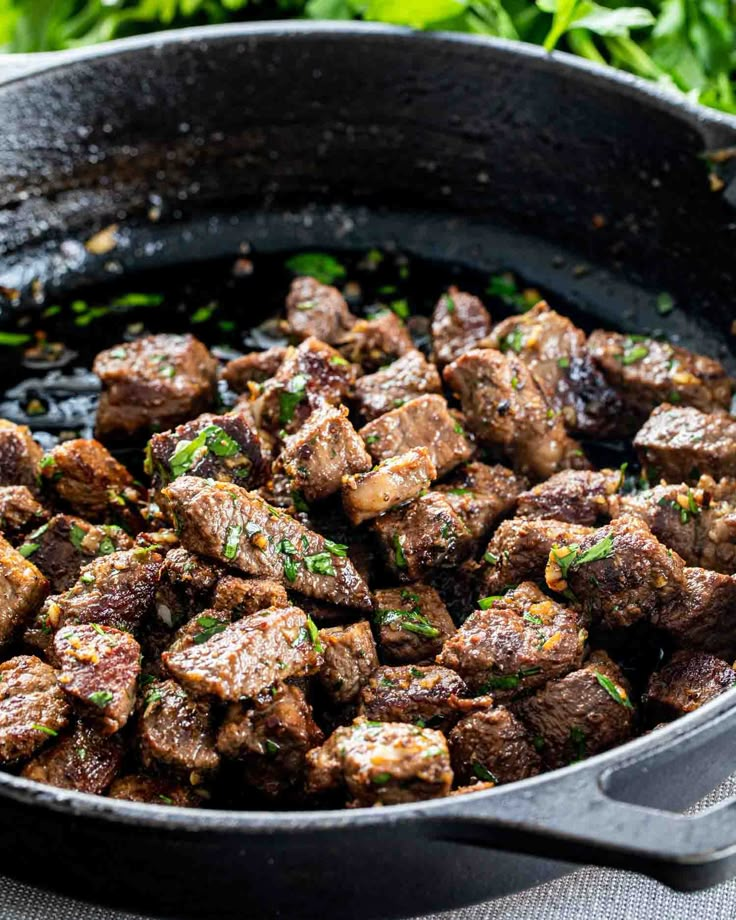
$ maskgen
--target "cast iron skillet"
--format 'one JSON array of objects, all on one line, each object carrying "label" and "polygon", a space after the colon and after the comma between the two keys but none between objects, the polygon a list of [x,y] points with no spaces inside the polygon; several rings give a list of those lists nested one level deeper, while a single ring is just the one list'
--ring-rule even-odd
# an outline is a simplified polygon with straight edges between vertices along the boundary
[{"label": "cast iron skillet", "polygon": [[[693,347],[727,356],[733,314],[736,178],[728,156],[717,166],[723,185],[713,192],[702,153],[736,146],[736,121],[669,97],[650,85],[535,48],[465,37],[413,34],[385,27],[265,25],[200,30],[135,40],[40,61],[11,60],[15,73],[0,88],[0,283],[31,301],[41,279],[52,294],[115,273],[233,253],[246,240],[261,250],[399,244],[410,252],[488,269],[514,268],[607,324],[634,330],[662,327],[655,305],[657,292],[670,291],[678,301],[666,331]],[[736,762],[736,695],[732,691],[680,721],[587,762],[485,793],[387,809],[310,812],[190,811],[120,802],[57,790],[0,773],[2,871],[82,897],[151,912],[203,917],[380,917],[413,915],[458,906],[538,884],[585,861],[637,870],[683,890],[710,886],[736,873],[736,802],[725,802],[694,818],[675,814],[713,788]],[[113,255],[90,256],[78,242],[111,223],[118,224],[118,245]],[[162,217],[154,225],[146,218],[152,203]]]}]

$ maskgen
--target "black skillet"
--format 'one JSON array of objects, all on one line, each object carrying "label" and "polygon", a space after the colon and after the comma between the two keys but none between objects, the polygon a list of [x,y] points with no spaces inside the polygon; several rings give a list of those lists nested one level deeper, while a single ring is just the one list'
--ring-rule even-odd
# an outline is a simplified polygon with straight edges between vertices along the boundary
[{"label": "black skillet", "polygon": [[[236,253],[244,240],[260,251],[397,244],[422,257],[460,262],[481,270],[512,268],[604,324],[634,330],[660,330],[700,350],[729,357],[736,266],[736,170],[727,150],[736,146],[736,122],[618,74],[532,47],[458,36],[418,35],[383,27],[265,24],[150,37],[37,61],[14,60],[0,91],[0,283],[30,303],[41,279],[52,295],[111,275]],[[52,789],[0,773],[2,871],[80,897],[150,912],[203,917],[405,917],[461,905],[535,885],[585,862],[634,869],[686,890],[709,886],[736,874],[736,802],[725,802],[694,818],[676,815],[727,776],[736,761],[736,694],[731,692],[671,726],[588,761],[518,784],[470,796],[386,809],[328,812],[197,812],[118,802]],[[110,223],[119,225],[115,252],[93,257],[77,244]],[[657,311],[658,295],[673,295],[677,308],[664,319]]]}]

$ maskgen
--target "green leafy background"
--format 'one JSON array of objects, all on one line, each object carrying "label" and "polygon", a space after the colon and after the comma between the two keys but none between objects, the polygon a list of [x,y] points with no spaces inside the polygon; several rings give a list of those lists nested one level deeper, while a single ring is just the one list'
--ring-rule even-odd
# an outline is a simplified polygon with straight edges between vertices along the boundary
[{"label": "green leafy background", "polygon": [[598,3],[591,0],[369,0],[0,0],[0,45],[5,51],[24,52],[59,50],[138,33],[189,25],[260,19],[293,18],[379,21],[428,30],[447,30],[495,36],[567,50],[600,63],[606,63],[669,86],[709,106],[736,113],[736,0],[642,0],[639,6],[613,0]]}]

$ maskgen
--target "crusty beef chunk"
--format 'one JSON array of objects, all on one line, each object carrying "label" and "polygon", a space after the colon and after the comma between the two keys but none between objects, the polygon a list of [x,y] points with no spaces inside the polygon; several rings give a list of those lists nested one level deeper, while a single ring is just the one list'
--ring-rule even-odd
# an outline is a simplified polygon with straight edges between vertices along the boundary
[{"label": "crusty beef chunk", "polygon": [[372,470],[344,477],[342,484],[342,498],[344,511],[354,526],[383,514],[398,505],[416,498],[428,488],[437,473],[429,451],[424,447],[418,447],[383,461]]},{"label": "crusty beef chunk", "polygon": [[288,607],[288,596],[283,584],[267,578],[240,578],[236,576],[227,575],[219,580],[215,589],[212,604],[213,609],[228,611],[234,621],[272,607]]},{"label": "crusty beef chunk", "polygon": [[360,714],[371,721],[392,722],[407,722],[429,726],[445,731],[462,716],[475,710],[488,708],[492,703],[491,697],[470,698],[467,686],[457,673],[446,668],[435,665],[420,667],[412,664],[392,667],[380,667],[373,673],[360,695]]},{"label": "crusty beef chunk", "polygon": [[352,725],[339,727],[321,748],[314,749],[307,754],[307,791],[315,794],[344,789],[348,807],[397,804],[442,797],[449,793],[453,778],[446,740],[439,731],[403,723],[382,723],[377,725],[358,718]]},{"label": "crusty beef chunk", "polygon": [[565,470],[558,473],[519,496],[517,507],[517,517],[529,519],[549,519],[583,525],[593,526],[602,518],[610,517],[609,504],[611,496],[615,495],[622,485],[623,475],[620,470],[605,469],[600,471]]},{"label": "crusty beef chunk", "polygon": [[603,651],[592,654],[585,667],[557,680],[551,681],[534,695],[515,704],[515,713],[525,725],[547,768],[556,768],[578,761],[622,743],[632,736],[634,711],[630,698],[630,690],[620,670]]},{"label": "crusty beef chunk", "polygon": [[38,568],[0,536],[0,644],[9,642],[38,609],[46,596],[48,589],[48,583]]},{"label": "crusty beef chunk", "polygon": [[324,665],[319,674],[319,680],[326,694],[332,703],[340,705],[354,702],[371,674],[379,665],[376,647],[369,621],[364,620],[345,626],[338,626],[320,630],[320,638],[323,648]]},{"label": "crusty beef chunk", "polygon": [[33,438],[29,429],[25,426],[17,425],[4,419],[0,419],[0,486],[25,486],[34,493],[37,491],[37,476],[38,466],[43,454],[43,450]]},{"label": "crusty beef chunk", "polygon": [[505,707],[470,712],[453,727],[448,736],[453,770],[456,782],[463,784],[490,782],[496,784],[513,782],[538,774],[541,769],[541,760],[535,748],[530,735],[520,721]]},{"label": "crusty beef chunk", "polygon": [[662,630],[677,647],[708,652],[733,661],[736,656],[736,578],[702,568],[684,568],[685,587],[679,599],[659,610],[652,620],[653,625]]},{"label": "crusty beef chunk", "polygon": [[30,490],[25,486],[0,486],[0,533],[8,540],[15,540],[19,538],[30,530],[35,530],[50,517],[42,505],[37,502]]},{"label": "crusty beef chunk", "polygon": [[92,368],[102,381],[102,392],[97,412],[96,433],[98,437],[128,437],[152,431],[169,429],[207,410],[214,399],[216,392],[217,362],[202,343],[191,335],[158,334],[115,346],[98,354]]},{"label": "crusty beef chunk", "polygon": [[578,544],[556,544],[551,550],[545,578],[548,586],[558,592],[572,591],[594,623],[610,629],[629,626],[638,620],[655,617],[658,611],[678,600],[684,588],[684,564],[681,558],[658,541],[644,521],[630,516],[623,516],[588,535]]},{"label": "crusty beef chunk", "polygon": [[415,349],[411,335],[396,314],[390,310],[383,310],[368,319],[358,319],[348,332],[342,335],[338,344],[341,352],[349,361],[359,365],[367,372],[374,371]]},{"label": "crusty beef chunk", "polygon": [[48,581],[51,593],[56,594],[66,591],[76,582],[82,567],[95,558],[118,551],[132,548],[133,542],[123,529],[116,525],[93,525],[82,519],[61,513],[53,517],[50,521],[29,535],[19,549],[42,573]]},{"label": "crusty beef chunk", "polygon": [[375,620],[379,628],[379,643],[382,655],[389,661],[399,663],[414,663],[432,660],[440,652],[445,641],[456,632],[454,623],[438,592],[433,587],[422,584],[412,584],[401,588],[382,589],[375,592],[376,609]]},{"label": "crusty beef chunk", "polygon": [[191,699],[181,687],[171,680],[150,682],[147,687],[138,727],[138,735],[142,762],[147,769],[157,765],[167,767],[181,774],[197,774],[191,780],[193,785],[200,785],[195,780],[214,771],[219,765],[220,759],[215,746],[216,738],[210,704],[205,701]]},{"label": "crusty beef chunk", "polygon": [[512,353],[504,354],[492,349],[473,349],[447,367],[444,372],[445,379],[459,397],[469,428],[487,445],[501,447],[513,461],[516,470],[537,479],[543,479],[562,469],[587,467],[587,462],[578,443],[568,436],[560,416],[554,409],[548,407],[528,367],[520,357]]},{"label": "crusty beef chunk", "polygon": [[527,484],[525,480],[501,465],[489,466],[479,462],[472,462],[463,465],[456,470],[450,479],[436,487],[436,491],[444,495],[465,523],[474,541],[483,539],[497,520],[514,506],[517,498]]},{"label": "crusty beef chunk", "polygon": [[175,653],[163,653],[163,662],[171,674],[194,696],[212,696],[229,701],[255,697],[278,681],[315,673],[322,665],[321,644],[316,627],[298,607],[273,609],[242,619],[213,635],[204,642]]},{"label": "crusty beef chunk", "polygon": [[95,624],[81,624],[60,629],[54,639],[54,656],[60,667],[59,684],[82,714],[98,725],[103,734],[113,734],[126,724],[135,704],[137,682],[140,671],[140,645],[131,635],[116,629]]},{"label": "crusty beef chunk", "polygon": [[388,412],[421,395],[429,393],[441,393],[442,389],[440,376],[434,364],[429,363],[419,350],[413,349],[387,366],[380,369],[374,373],[365,375],[355,382],[354,397],[358,409],[366,421],[371,421]]},{"label": "crusty beef chunk", "polygon": [[433,311],[431,326],[434,360],[441,366],[445,366],[460,357],[475,346],[491,332],[491,316],[478,297],[459,290],[455,287],[450,287],[445,295],[440,297]]},{"label": "crusty beef chunk", "polygon": [[702,474],[707,474],[717,479],[736,476],[736,419],[724,413],[704,413],[694,407],[684,407],[662,404],[653,410],[649,418],[636,435],[634,445],[643,464],[649,473],[650,481],[655,477],[660,477],[669,482],[696,482]]},{"label": "crusty beef chunk", "polygon": [[193,420],[185,423],[170,431],[153,435],[148,446],[147,468],[152,475],[152,486],[156,492],[182,474],[235,483],[252,490],[263,483],[267,472],[258,434],[248,424],[241,415],[214,415],[206,413]]},{"label": "crusty beef chunk", "polygon": [[510,519],[501,523],[494,534],[483,557],[483,568],[480,574],[480,590],[485,596],[502,594],[511,587],[528,580],[543,583],[550,551],[554,544],[565,544],[578,543],[592,532],[591,528],[559,521]]},{"label": "crusty beef chunk", "polygon": [[458,672],[472,689],[492,693],[499,698],[514,698],[520,691],[537,688],[549,680],[560,677],[581,665],[587,636],[574,612],[550,600],[532,582],[525,582],[506,594],[496,598],[483,599],[483,608],[472,613],[456,633],[446,641],[437,662]]},{"label": "crusty beef chunk", "polygon": [[719,361],[654,338],[597,330],[588,339],[588,351],[609,382],[623,397],[627,415],[640,425],[656,406],[665,401],[694,407],[704,412],[713,412],[729,408],[733,383]]},{"label": "crusty beef chunk", "polygon": [[369,470],[372,465],[371,457],[366,450],[362,440],[349,421],[347,408],[326,405],[311,414],[298,431],[285,439],[279,461],[291,483],[292,491],[301,494],[307,502],[325,499],[339,490],[343,477]]},{"label": "crusty beef chunk", "polygon": [[684,650],[675,653],[668,663],[651,675],[642,701],[650,724],[654,725],[664,721],[670,721],[695,710],[724,692],[736,686],[736,671],[725,661],[705,652]]},{"label": "crusty beef chunk", "polygon": [[283,346],[275,346],[263,351],[249,353],[229,361],[221,374],[230,388],[237,393],[249,392],[249,383],[259,384],[276,375],[287,354],[287,348]]},{"label": "crusty beef chunk", "polygon": [[197,807],[202,804],[202,800],[191,787],[165,778],[148,776],[137,774],[132,774],[115,779],[107,793],[108,797],[121,800],[158,805],[165,805],[181,807]]},{"label": "crusty beef chunk", "polygon": [[223,567],[212,561],[180,547],[176,547],[167,553],[161,568],[155,592],[156,611],[159,619],[168,627],[176,627],[196,614],[211,606],[218,580],[225,574]]},{"label": "crusty beef chunk", "polygon": [[378,463],[417,447],[426,447],[429,451],[439,477],[443,476],[459,464],[469,459],[474,451],[472,445],[464,435],[460,426],[449,413],[445,399],[438,395],[428,394],[411,400],[363,427],[359,432],[374,460]]},{"label": "crusty beef chunk", "polygon": [[164,490],[179,523],[182,544],[191,550],[222,561],[247,574],[285,581],[296,590],[308,596],[359,609],[371,609],[370,591],[347,556],[344,548],[311,531],[289,516],[268,504],[254,494],[229,484],[208,482],[192,477],[181,477]]},{"label": "crusty beef chunk", "polygon": [[223,757],[236,759],[242,762],[244,779],[249,786],[271,798],[300,792],[303,785],[306,753],[324,742],[324,734],[314,720],[312,710],[302,690],[295,686],[280,684],[271,697],[250,706],[239,703],[231,704],[217,736],[217,749]]},{"label": "crusty beef chunk", "polygon": [[388,512],[375,520],[371,526],[379,541],[383,557],[392,571],[403,580],[416,580],[432,568],[454,566],[465,558],[472,549],[472,537],[465,523],[445,495],[430,492],[401,507]]},{"label": "crusty beef chunk", "polygon": [[355,319],[341,293],[334,287],[323,284],[310,276],[295,277],[286,300],[287,318],[290,331],[301,340],[313,336],[329,344],[335,344],[354,325]]},{"label": "crusty beef chunk", "polygon": [[36,657],[22,655],[0,663],[0,763],[10,763],[30,757],[45,743],[65,728],[69,721],[70,707],[57,683],[55,670]]},{"label": "crusty beef chunk", "polygon": [[71,789],[91,794],[102,794],[112,782],[120,768],[124,753],[123,743],[119,735],[104,736],[94,726],[79,722],[70,733],[63,736],[39,754],[24,767],[21,775],[28,779],[65,789]]}]

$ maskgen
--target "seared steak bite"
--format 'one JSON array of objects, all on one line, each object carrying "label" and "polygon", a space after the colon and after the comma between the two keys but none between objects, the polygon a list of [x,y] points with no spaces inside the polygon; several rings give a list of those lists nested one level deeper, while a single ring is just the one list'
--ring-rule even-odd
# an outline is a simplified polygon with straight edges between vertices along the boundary
[{"label": "seared steak bite", "polygon": [[638,620],[651,618],[667,606],[678,601],[684,588],[684,564],[681,558],[658,541],[644,522],[631,516],[624,516],[586,536],[579,544],[555,544],[551,550],[545,576],[547,585],[556,592],[572,591],[594,623],[610,629],[629,626]]},{"label": "seared steak bite", "polygon": [[634,439],[634,444],[642,463],[650,473],[650,477],[661,477],[669,482],[696,482],[702,474],[707,474],[717,479],[736,476],[736,419],[724,413],[705,413],[695,408],[674,406],[665,403],[655,408]]},{"label": "seared steak bite", "polygon": [[447,736],[455,779],[460,784],[489,782],[496,784],[513,782],[538,774],[541,769],[541,760],[535,748],[530,734],[519,720],[505,707],[492,708],[469,713],[455,725]]},{"label": "seared steak bite", "polygon": [[140,645],[130,634],[110,627],[103,627],[96,624],[80,624],[60,629],[54,639],[54,656],[60,667],[59,684],[79,710],[99,727],[103,734],[111,734],[122,728],[127,722],[135,703],[137,683],[140,672]]},{"label": "seared steak bite", "polygon": [[176,547],[167,553],[161,568],[155,592],[156,613],[160,621],[169,627],[176,627],[211,605],[218,581],[224,574],[224,568],[211,560],[190,552],[181,547]]},{"label": "seared steak bite", "polygon": [[437,486],[436,491],[444,495],[465,523],[473,539],[477,541],[485,537],[497,519],[510,510],[515,504],[518,496],[526,485],[526,481],[501,465],[488,466],[478,461],[461,465],[446,482]]},{"label": "seared steak bite", "polygon": [[620,670],[605,652],[594,652],[583,668],[548,683],[534,695],[515,704],[514,712],[526,727],[538,752],[547,768],[555,768],[584,759],[626,741],[632,736],[635,715],[630,696],[630,689]]},{"label": "seared steak bite", "polygon": [[506,452],[519,472],[537,479],[543,479],[562,469],[587,467],[587,462],[578,443],[569,437],[559,414],[548,406],[528,367],[520,357],[513,353],[504,354],[492,349],[473,349],[445,368],[444,379],[458,395],[470,429],[488,446],[498,446]]},{"label": "seared steak bite", "polygon": [[437,470],[437,476],[443,476],[459,464],[469,459],[473,452],[472,446],[463,433],[461,427],[448,412],[446,400],[440,395],[427,394],[411,400],[363,427],[359,432],[375,462],[380,462],[417,447],[426,447]]},{"label": "seared steak bite", "polygon": [[378,628],[379,644],[382,656],[389,661],[399,663],[413,663],[432,660],[441,650],[444,642],[457,631],[454,623],[438,592],[430,586],[421,584],[412,584],[401,588],[382,589],[375,592],[377,610],[374,618]]},{"label": "seared steak bite", "polygon": [[65,734],[39,754],[25,766],[21,774],[25,778],[30,779],[60,788],[101,795],[109,786],[120,768],[124,752],[123,744],[119,736],[104,736],[94,726],[79,722],[69,734]]},{"label": "seared steak bite", "polygon": [[455,287],[450,287],[446,293],[440,297],[433,311],[431,329],[433,348],[433,358],[441,368],[460,357],[475,346],[491,332],[491,316],[478,298],[468,293],[460,291]]},{"label": "seared steak bite", "polygon": [[652,624],[666,634],[676,647],[701,650],[732,660],[736,657],[736,578],[702,568],[684,568],[684,590],[678,599],[662,608],[652,619]]},{"label": "seared steak bite", "polygon": [[532,582],[525,582],[504,596],[483,599],[481,608],[472,613],[456,633],[446,641],[436,661],[457,671],[473,690],[492,693],[499,698],[513,698],[521,691],[535,688],[580,666],[582,662],[587,634],[580,626],[576,613],[548,599]]},{"label": "seared steak bite", "polygon": [[276,375],[287,353],[287,348],[283,346],[276,346],[263,351],[249,353],[229,361],[223,370],[222,376],[232,390],[238,393],[248,392],[250,383],[259,384]]},{"label": "seared steak bite", "polygon": [[379,665],[378,658],[370,624],[365,619],[346,626],[338,626],[320,630],[319,636],[323,647],[324,664],[318,676],[321,685],[325,693],[333,704],[342,705],[354,702],[371,674]]},{"label": "seared steak bite", "polygon": [[4,419],[0,419],[0,486],[25,486],[34,493],[37,491],[37,476],[38,466],[43,454],[43,450],[33,438],[30,431],[26,426],[18,425]]},{"label": "seared steak bite", "polygon": [[342,499],[345,512],[352,524],[358,525],[418,496],[429,487],[437,472],[427,448],[419,447],[383,461],[370,471],[342,477]]},{"label": "seared steak bite", "polygon": [[180,528],[182,542],[188,549],[219,560],[247,574],[275,579],[284,582],[305,595],[360,609],[371,609],[369,589],[347,556],[345,548],[311,531],[283,512],[269,505],[256,495],[233,485],[207,482],[193,477],[181,477],[164,490]]},{"label": "seared steak bite", "polygon": [[316,627],[301,610],[295,607],[268,610],[240,620],[213,635],[204,642],[174,653],[164,653],[162,659],[169,672],[194,696],[212,696],[228,701],[255,697],[278,681],[315,673],[322,666],[321,645]]},{"label": "seared steak bite", "polygon": [[397,804],[440,797],[449,794],[453,778],[446,741],[439,731],[402,723],[382,723],[377,725],[358,718],[352,725],[338,728],[322,747],[314,749],[307,754],[307,792],[317,794],[337,790],[344,791],[348,807]]},{"label": "seared steak bite", "polygon": [[58,685],[54,669],[36,657],[23,655],[8,660],[0,664],[0,763],[10,763],[30,757],[43,745],[65,728],[69,720],[70,706]]},{"label": "seared steak bite", "polygon": [[695,710],[724,692],[736,686],[736,672],[728,663],[705,652],[684,650],[675,653],[668,663],[651,675],[642,701],[650,724],[656,724],[663,721],[670,721]]},{"label": "seared steak bite", "polygon": [[36,566],[8,543],[5,539],[0,536],[0,644],[9,642],[29,620],[41,605],[48,591],[48,583]]},{"label": "seared steak bite", "polygon": [[0,488],[0,533],[8,540],[15,540],[30,530],[35,530],[48,519],[49,515],[42,505],[38,503],[29,489],[25,486],[5,486]]},{"label": "seared steak bite", "polygon": [[148,776],[140,774],[131,774],[114,780],[107,793],[108,797],[116,799],[156,805],[165,805],[181,807],[196,807],[202,805],[202,800],[191,787],[165,778]]},{"label": "seared steak bite", "polygon": [[254,701],[252,705],[233,703],[229,708],[217,736],[217,748],[222,756],[240,761],[243,769],[243,776],[247,785],[270,797],[293,794],[302,790],[307,752],[323,743],[325,736],[314,720],[312,710],[302,690],[295,686],[280,684],[267,699]]},{"label": "seared steak bite", "polygon": [[517,517],[531,519],[549,519],[583,525],[593,526],[602,518],[608,518],[610,514],[609,502],[623,484],[622,470],[605,469],[600,471],[584,470],[566,470],[558,473],[519,496],[517,507]]},{"label": "seared steak bite", "polygon": [[440,376],[435,366],[427,361],[421,351],[413,349],[395,361],[373,373],[362,376],[356,382],[354,390],[354,399],[359,411],[366,421],[370,421],[418,396],[427,393],[441,393],[442,389]]},{"label": "seared steak bite", "polygon": [[356,318],[352,315],[342,294],[334,287],[323,284],[312,277],[302,276],[294,279],[286,300],[287,320],[291,332],[301,340],[312,336],[330,344],[335,344],[349,330],[353,327]]},{"label": "seared steak bite", "polygon": [[376,314],[369,319],[358,319],[350,330],[341,336],[339,343],[340,350],[347,360],[361,366],[367,372],[373,371],[415,349],[410,333],[395,313],[387,309]]},{"label": "seared steak bite", "polygon": [[641,423],[656,405],[666,402],[692,406],[704,412],[713,412],[729,408],[733,383],[719,361],[671,344],[643,336],[595,330],[588,340],[588,348],[593,359],[603,372],[610,384],[623,396],[628,414]]},{"label": "seared steak bite", "polygon": [[99,438],[132,436],[151,431],[169,429],[208,409],[216,393],[217,363],[204,345],[191,335],[158,334],[116,346],[100,353],[95,360],[93,370],[100,378],[103,388],[97,412],[96,433]]},{"label": "seared steak bite", "polygon": [[212,600],[213,609],[228,612],[234,620],[249,616],[267,608],[288,606],[288,596],[282,583],[266,578],[240,578],[236,576],[226,575],[218,581]]}]

